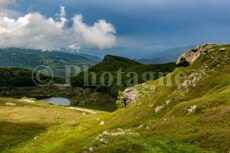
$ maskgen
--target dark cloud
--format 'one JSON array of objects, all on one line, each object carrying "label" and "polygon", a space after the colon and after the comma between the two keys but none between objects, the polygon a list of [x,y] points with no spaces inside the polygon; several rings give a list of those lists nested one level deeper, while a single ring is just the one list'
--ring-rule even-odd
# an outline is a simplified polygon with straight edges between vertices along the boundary
[{"label": "dark cloud", "polygon": [[118,47],[122,47],[122,53],[125,50],[133,51],[137,56],[140,50],[145,50],[145,54],[152,51],[154,47],[160,46],[171,47],[182,45],[191,45],[204,42],[212,42],[225,43],[229,40],[230,14],[230,0],[160,0],[101,0],[57,0],[18,0],[18,10],[24,12],[29,8],[34,11],[38,11],[51,17],[56,11],[60,5],[65,5],[68,13],[67,17],[71,18],[77,13],[83,14],[86,20],[84,21],[88,24],[92,24],[99,19],[104,19],[114,25],[116,29],[118,37],[122,40],[128,40],[124,43],[118,43]]}]

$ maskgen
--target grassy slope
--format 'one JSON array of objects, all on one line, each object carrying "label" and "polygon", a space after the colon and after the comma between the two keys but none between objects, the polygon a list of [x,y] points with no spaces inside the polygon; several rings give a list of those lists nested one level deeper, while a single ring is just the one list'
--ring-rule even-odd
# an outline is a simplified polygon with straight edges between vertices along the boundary
[{"label": "grassy slope", "polygon": [[0,153],[4,152],[7,150],[20,144],[22,144],[32,140],[32,139],[36,139],[36,136],[48,130],[48,128],[57,126],[65,122],[71,122],[77,118],[81,117],[82,113],[67,109],[67,108],[51,105],[41,102],[30,99],[20,99],[4,98],[0,98]]},{"label": "grassy slope", "polygon": [[[138,86],[141,91],[141,94],[137,102],[126,109],[122,109],[112,113],[105,114],[84,118],[78,119],[71,123],[66,123],[54,128],[50,128],[47,132],[42,133],[37,139],[29,142],[26,146],[21,145],[17,147],[10,149],[9,152],[20,153],[28,152],[33,153],[58,153],[93,152],[100,153],[109,152],[113,153],[132,152],[145,153],[143,152],[164,153],[189,153],[219,152],[221,153],[230,151],[230,122],[229,118],[230,98],[230,45],[225,46],[219,46],[215,47],[216,51],[202,57],[192,65],[186,68],[177,68],[171,75],[173,79],[179,72],[183,72],[192,77],[195,74],[203,74],[201,80],[197,81],[195,86],[188,86],[188,88],[178,88],[174,81],[172,86],[159,86],[160,81],[168,79],[165,77],[161,79],[145,83]],[[156,114],[155,108],[165,103],[169,98],[171,103]],[[194,104],[198,107],[194,113],[189,113],[185,110]],[[221,52],[218,49],[226,46],[227,51]],[[187,79],[182,77],[181,80],[182,82]]]}]

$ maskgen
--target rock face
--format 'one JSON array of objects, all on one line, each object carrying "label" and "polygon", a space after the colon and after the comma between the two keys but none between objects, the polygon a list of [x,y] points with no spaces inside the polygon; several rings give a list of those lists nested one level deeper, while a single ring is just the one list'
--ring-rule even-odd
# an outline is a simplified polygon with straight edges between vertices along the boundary
[{"label": "rock face", "polygon": [[178,59],[176,63],[177,65],[182,66],[188,66],[194,63],[201,55],[211,52],[213,47],[216,45],[214,44],[201,44],[203,45],[198,45],[196,48],[192,49],[186,53],[182,54]]},{"label": "rock face", "polygon": [[134,87],[130,87],[132,88],[127,88],[123,93],[123,102],[125,107],[131,103],[135,102],[137,97],[138,97],[138,93],[139,93],[138,89]]}]

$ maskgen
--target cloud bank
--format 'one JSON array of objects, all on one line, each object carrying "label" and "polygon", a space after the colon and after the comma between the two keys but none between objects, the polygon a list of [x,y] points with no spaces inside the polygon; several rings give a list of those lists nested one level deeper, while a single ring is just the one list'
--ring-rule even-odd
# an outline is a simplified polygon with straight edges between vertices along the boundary
[{"label": "cloud bank", "polygon": [[[76,15],[72,20],[72,26],[66,26],[70,21],[66,17],[66,13],[65,9],[62,5],[60,8],[60,12],[56,14],[56,18],[48,18],[39,13],[29,13],[16,19],[8,17],[7,15],[0,15],[0,47],[11,47],[28,48],[46,50],[58,50],[62,48],[78,49],[81,48],[88,47],[104,49],[105,48],[110,48],[114,46],[116,42],[116,32],[114,26],[104,20],[99,20],[90,26],[83,22],[83,18],[81,14]],[[14,1],[12,0],[0,0],[0,9],[6,8],[6,7]]]}]

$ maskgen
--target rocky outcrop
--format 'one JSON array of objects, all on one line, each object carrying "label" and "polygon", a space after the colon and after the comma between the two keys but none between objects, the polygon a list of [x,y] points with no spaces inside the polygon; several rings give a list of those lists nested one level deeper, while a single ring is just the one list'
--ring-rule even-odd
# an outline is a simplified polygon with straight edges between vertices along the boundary
[{"label": "rocky outcrop", "polygon": [[125,107],[131,103],[135,102],[139,94],[138,95],[139,92],[137,88],[133,87],[129,88],[127,88],[123,93],[123,102]]},{"label": "rocky outcrop", "polygon": [[214,44],[201,44],[203,45],[198,45],[196,48],[192,49],[189,51],[181,55],[178,59],[176,63],[177,65],[182,66],[188,66],[194,63],[201,55],[211,52],[213,47],[216,45]]}]

